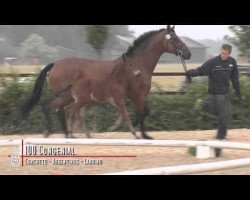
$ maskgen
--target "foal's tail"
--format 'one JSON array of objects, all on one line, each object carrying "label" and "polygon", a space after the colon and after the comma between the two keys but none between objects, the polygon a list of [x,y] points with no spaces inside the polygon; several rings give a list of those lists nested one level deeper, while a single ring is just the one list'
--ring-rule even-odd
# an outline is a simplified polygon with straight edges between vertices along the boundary
[{"label": "foal's tail", "polygon": [[39,102],[42,92],[45,81],[46,80],[47,72],[51,70],[54,65],[54,63],[52,63],[48,65],[42,70],[37,79],[34,86],[33,91],[30,97],[25,100],[21,107],[21,120],[23,120],[27,119],[29,113],[33,107],[33,106]]}]

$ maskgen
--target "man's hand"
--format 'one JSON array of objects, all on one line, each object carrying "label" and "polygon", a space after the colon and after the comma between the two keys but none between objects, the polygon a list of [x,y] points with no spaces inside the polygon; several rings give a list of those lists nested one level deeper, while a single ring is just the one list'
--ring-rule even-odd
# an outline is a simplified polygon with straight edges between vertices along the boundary
[{"label": "man's hand", "polygon": [[194,77],[198,76],[198,73],[196,69],[190,69],[192,70],[188,70],[186,73],[187,77]]},{"label": "man's hand", "polygon": [[186,75],[189,79],[190,76],[191,78],[190,71],[189,69],[186,73]]}]

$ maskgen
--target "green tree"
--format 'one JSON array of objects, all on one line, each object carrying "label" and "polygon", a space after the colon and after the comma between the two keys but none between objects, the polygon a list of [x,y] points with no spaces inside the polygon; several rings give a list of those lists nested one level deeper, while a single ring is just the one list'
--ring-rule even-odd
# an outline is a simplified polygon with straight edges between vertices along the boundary
[{"label": "green tree", "polygon": [[134,36],[134,32],[130,30],[129,29],[129,25],[109,25],[109,38],[105,44],[105,49],[110,52],[116,47],[119,42],[119,41],[116,37],[117,35],[125,37],[129,37],[133,38]]},{"label": "green tree", "polygon": [[47,62],[52,60],[52,61],[56,59],[57,55],[57,49],[46,44],[44,38],[36,34],[32,34],[22,43],[21,44],[21,48],[23,57],[26,58],[30,59],[31,58],[38,58],[42,60]]},{"label": "green tree", "polygon": [[235,37],[230,37],[226,36],[225,38],[229,41],[233,43],[233,44],[237,46],[240,52],[240,56],[243,56],[250,57],[250,25],[231,25],[233,26],[229,26],[229,28],[235,35]]},{"label": "green tree", "polygon": [[87,43],[89,43],[96,51],[100,59],[102,53],[103,47],[109,36],[109,31],[108,26],[104,25],[88,25],[85,30],[86,30],[86,35]]}]

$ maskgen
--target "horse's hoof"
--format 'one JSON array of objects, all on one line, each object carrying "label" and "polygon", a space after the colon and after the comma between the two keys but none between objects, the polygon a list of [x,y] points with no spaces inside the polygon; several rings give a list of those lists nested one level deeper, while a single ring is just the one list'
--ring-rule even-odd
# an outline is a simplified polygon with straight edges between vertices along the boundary
[{"label": "horse's hoof", "polygon": [[136,139],[142,139],[140,133],[136,132],[132,132]]},{"label": "horse's hoof", "polygon": [[78,137],[72,136],[65,136],[65,138],[72,138],[73,139]]},{"label": "horse's hoof", "polygon": [[92,130],[81,130],[83,131],[79,131],[79,133],[83,134],[87,134],[85,135],[90,134],[95,132]]},{"label": "horse's hoof", "polygon": [[87,138],[91,139],[92,137],[90,133],[86,133]]},{"label": "horse's hoof", "polygon": [[153,140],[154,138],[147,135],[146,135],[142,138],[144,139]]}]

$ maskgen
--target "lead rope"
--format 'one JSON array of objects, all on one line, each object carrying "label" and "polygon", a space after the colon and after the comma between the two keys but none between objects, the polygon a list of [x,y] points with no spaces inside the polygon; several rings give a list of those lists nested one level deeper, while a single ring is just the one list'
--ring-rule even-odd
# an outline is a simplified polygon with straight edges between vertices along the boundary
[{"label": "lead rope", "polygon": [[186,81],[189,85],[190,84],[192,83],[192,79],[191,78],[188,74],[187,71],[188,73],[187,67],[185,61],[182,57],[181,55],[180,58],[180,59],[182,63],[184,70],[186,74]]}]

